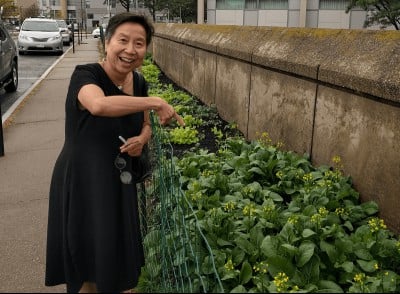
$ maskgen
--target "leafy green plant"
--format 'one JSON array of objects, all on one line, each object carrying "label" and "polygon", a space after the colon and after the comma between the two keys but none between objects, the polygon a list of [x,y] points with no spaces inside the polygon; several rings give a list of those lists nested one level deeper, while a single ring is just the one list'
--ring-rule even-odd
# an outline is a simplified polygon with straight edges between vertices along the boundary
[{"label": "leafy green plant", "polygon": [[[257,140],[248,143],[242,136],[223,136],[215,109],[207,111],[190,96],[175,95],[172,86],[160,87],[153,90],[160,94],[165,89],[165,98],[175,103],[181,114],[203,119],[204,124],[215,120],[212,131],[219,141],[219,150],[214,154],[202,149],[193,149],[179,158],[173,158],[175,173],[173,181],[182,193],[176,194],[176,203],[168,203],[166,215],[176,224],[187,225],[189,239],[196,240],[196,257],[184,254],[189,251],[188,244],[175,245],[173,267],[169,272],[178,272],[184,262],[189,263],[186,272],[193,282],[191,287],[197,292],[220,292],[214,274],[214,265],[222,283],[224,292],[284,292],[363,293],[372,292],[397,293],[400,289],[400,244],[399,237],[390,232],[379,215],[378,205],[372,201],[361,203],[358,192],[352,187],[351,177],[342,175],[343,167],[339,155],[332,158],[332,166],[313,167],[308,156],[281,151],[282,143],[273,144],[267,132],[260,134]],[[180,230],[176,227],[164,233],[168,244],[182,237]],[[192,129],[178,131],[172,127],[178,141],[185,142],[194,133]],[[157,262],[157,242],[151,242],[153,234],[145,237],[151,239],[145,244],[153,254],[149,262]],[[159,271],[147,269],[142,279],[151,279],[157,284],[162,280]],[[198,241],[198,227],[206,238],[207,244]],[[207,245],[211,248],[212,256],[208,254]],[[236,129],[232,123],[228,128]],[[200,269],[196,266],[200,259]]]},{"label": "leafy green plant", "polygon": [[191,127],[185,127],[187,126],[183,127],[179,127],[175,128],[170,131],[170,136],[169,138],[172,143],[181,144],[191,144],[196,143],[199,141],[198,132],[197,130]]},{"label": "leafy green plant", "polygon": [[351,186],[351,179],[342,175],[339,169],[322,166],[318,168],[312,166],[307,158],[293,153],[280,151],[276,146],[266,145],[261,142],[246,142],[242,139],[228,139],[224,148],[209,160],[210,154],[187,154],[178,163],[182,186],[186,196],[195,210],[193,214],[200,216],[200,225],[216,256],[219,272],[226,291],[257,292],[361,292],[397,292],[400,286],[399,273],[400,266],[399,241],[386,227],[382,219],[377,218],[378,207],[375,202],[360,203],[358,194]]}]

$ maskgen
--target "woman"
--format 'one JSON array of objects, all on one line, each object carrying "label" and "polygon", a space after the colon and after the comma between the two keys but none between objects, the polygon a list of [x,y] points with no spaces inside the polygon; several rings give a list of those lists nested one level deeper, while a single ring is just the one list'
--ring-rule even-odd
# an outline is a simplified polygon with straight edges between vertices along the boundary
[{"label": "woman", "polygon": [[151,129],[149,121],[149,111],[153,110],[158,116],[161,124],[166,124],[173,118],[183,125],[183,119],[175,112],[174,108],[159,97],[136,97],[147,95],[147,88],[140,90],[137,74],[133,71],[141,66],[154,30],[151,23],[147,21],[146,17],[127,12],[113,16],[109,22],[105,39],[106,56],[103,62],[76,66],[72,75],[66,101],[65,142],[54,168],[50,189],[48,224],[47,252],[45,284],[49,286],[67,283],[67,292],[122,292],[134,288],[137,284],[144,258],[139,223],[136,185],[130,179],[133,170],[132,157],[140,155],[143,147],[151,138]]}]

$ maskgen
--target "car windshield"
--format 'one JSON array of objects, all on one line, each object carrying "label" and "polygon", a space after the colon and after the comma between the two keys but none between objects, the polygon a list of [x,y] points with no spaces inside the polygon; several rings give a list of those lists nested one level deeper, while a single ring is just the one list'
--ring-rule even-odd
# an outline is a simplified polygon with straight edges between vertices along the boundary
[{"label": "car windshield", "polygon": [[25,21],[22,26],[22,30],[27,31],[33,31],[52,32],[58,32],[59,30],[58,26],[56,22],[34,21]]},{"label": "car windshield", "polygon": [[67,26],[65,22],[66,21],[58,20],[57,19],[57,23],[60,28],[67,28]]}]

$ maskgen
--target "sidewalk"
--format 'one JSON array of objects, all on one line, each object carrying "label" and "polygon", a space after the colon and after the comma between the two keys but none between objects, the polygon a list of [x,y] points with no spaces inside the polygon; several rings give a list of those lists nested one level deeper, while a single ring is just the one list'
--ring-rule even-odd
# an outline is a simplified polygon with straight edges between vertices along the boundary
[{"label": "sidewalk", "polygon": [[0,286],[0,292],[14,292],[37,293],[50,292],[54,293],[66,292],[65,286],[49,287],[44,287],[45,258],[48,208],[48,194],[52,170],[57,156],[62,146],[64,138],[64,105],[71,74],[76,65],[91,62],[97,62],[99,58],[98,48],[99,40],[89,36],[83,39],[79,46],[76,41],[74,54],[72,47],[61,58],[42,81],[36,85],[3,125],[4,137],[4,156],[0,158]]}]

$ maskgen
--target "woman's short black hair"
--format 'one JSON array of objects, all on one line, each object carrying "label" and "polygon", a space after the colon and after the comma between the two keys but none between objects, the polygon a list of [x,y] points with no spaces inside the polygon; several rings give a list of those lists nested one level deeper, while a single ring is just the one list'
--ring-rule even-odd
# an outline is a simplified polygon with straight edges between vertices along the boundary
[{"label": "woman's short black hair", "polygon": [[134,23],[141,25],[145,29],[146,35],[146,44],[149,45],[151,41],[154,31],[154,27],[151,21],[144,15],[131,12],[122,12],[111,17],[108,24],[106,31],[105,37],[108,41],[114,34],[116,29],[122,24],[127,22]]}]

